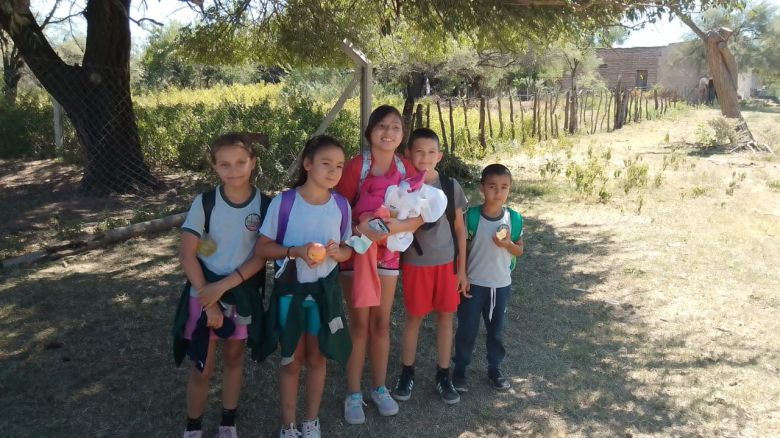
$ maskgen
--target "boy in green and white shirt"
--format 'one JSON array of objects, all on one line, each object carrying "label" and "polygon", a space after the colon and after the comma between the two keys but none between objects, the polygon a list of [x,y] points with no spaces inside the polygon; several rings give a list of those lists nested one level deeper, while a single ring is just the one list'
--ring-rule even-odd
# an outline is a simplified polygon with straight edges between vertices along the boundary
[{"label": "boy in green and white shirt", "polygon": [[501,164],[491,164],[482,171],[480,190],[484,198],[484,204],[470,208],[466,213],[466,221],[468,240],[467,273],[470,286],[468,293],[464,295],[458,308],[458,325],[455,337],[453,384],[459,392],[467,391],[465,372],[471,361],[481,314],[487,330],[486,346],[488,367],[487,374],[494,387],[503,390],[511,386],[500,370],[500,365],[506,355],[502,337],[508,299],[511,291],[511,274],[516,257],[523,254],[522,219],[519,213],[505,206],[511,187],[511,171]]}]

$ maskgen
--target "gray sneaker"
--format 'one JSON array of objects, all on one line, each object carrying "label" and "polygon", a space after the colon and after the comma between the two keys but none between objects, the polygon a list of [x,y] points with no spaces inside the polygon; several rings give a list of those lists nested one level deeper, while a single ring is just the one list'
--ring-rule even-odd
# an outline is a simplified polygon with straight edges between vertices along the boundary
[{"label": "gray sneaker", "polygon": [[363,400],[362,393],[358,392],[347,395],[344,404],[344,415],[345,421],[349,424],[361,424],[365,423],[365,414],[363,408],[365,404]]},{"label": "gray sneaker", "polygon": [[396,401],[391,396],[389,392],[385,386],[381,386],[375,390],[371,390],[371,400],[377,405],[380,415],[385,416],[391,416],[396,415],[399,411],[399,407]]},{"label": "gray sneaker", "polygon": [[218,430],[218,433],[215,438],[236,438],[238,437],[237,433],[237,430],[235,426],[220,426]]},{"label": "gray sneaker", "polygon": [[183,434],[183,438],[200,438],[202,437],[202,433],[201,429],[196,431],[185,431]]}]

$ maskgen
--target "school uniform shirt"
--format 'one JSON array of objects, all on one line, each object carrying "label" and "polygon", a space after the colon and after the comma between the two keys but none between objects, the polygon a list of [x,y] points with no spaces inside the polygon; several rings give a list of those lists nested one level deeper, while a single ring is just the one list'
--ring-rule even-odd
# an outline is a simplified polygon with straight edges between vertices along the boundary
[{"label": "school uniform shirt", "polygon": [[[341,243],[351,237],[351,227],[347,227],[345,233],[341,236],[341,212],[333,196],[323,205],[314,205],[306,202],[296,189],[293,205],[289,215],[289,219],[282,245],[287,247],[305,245],[311,242],[316,242],[326,246],[330,240]],[[327,256],[324,262],[312,268],[302,259],[296,259],[297,278],[300,283],[309,283],[325,277],[336,267],[337,262]],[[281,204],[281,193],[271,201],[267,213],[267,217],[259,232],[270,239],[276,240],[278,229],[279,212]],[[351,211],[348,207],[348,217],[347,224],[351,223]],[[281,266],[282,260],[277,260],[277,266]]]},{"label": "school uniform shirt", "polygon": [[511,224],[509,210],[503,207],[503,212],[498,217],[492,218],[486,216],[481,211],[479,222],[476,233],[469,244],[467,260],[467,270],[469,282],[476,285],[491,288],[501,288],[511,285],[511,272],[509,268],[511,263],[511,254],[505,249],[498,246],[494,243],[493,238],[502,224],[510,227],[511,236]]},{"label": "school uniform shirt", "polygon": [[[429,229],[425,224],[414,233],[414,239],[420,246],[422,254],[418,253],[413,243],[403,254],[402,262],[417,266],[436,266],[453,262],[455,254],[455,244],[448,219],[444,213]],[[453,198],[455,209],[464,209],[467,204],[467,199],[463,190],[457,180],[453,179],[454,191]],[[429,185],[441,190],[441,183],[438,179]]]},{"label": "school uniform shirt", "polygon": [[[216,251],[208,257],[200,254],[196,255],[210,271],[217,275],[223,276],[228,275],[252,256],[255,243],[258,237],[258,231],[263,220],[261,216],[261,196],[265,196],[255,187],[252,188],[252,193],[248,200],[240,204],[235,204],[228,200],[224,193],[224,189],[222,185],[217,187],[214,207],[211,213],[209,232],[210,237],[217,244]],[[181,227],[182,231],[189,232],[200,238],[204,238],[205,216],[202,200],[203,194],[198,194],[192,204],[184,222]]]}]

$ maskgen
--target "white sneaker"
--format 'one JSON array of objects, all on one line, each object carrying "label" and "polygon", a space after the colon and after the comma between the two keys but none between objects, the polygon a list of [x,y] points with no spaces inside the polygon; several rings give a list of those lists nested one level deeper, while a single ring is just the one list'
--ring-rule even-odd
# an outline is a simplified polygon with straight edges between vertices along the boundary
[{"label": "white sneaker", "polygon": [[381,386],[375,390],[371,390],[371,400],[377,405],[380,415],[385,416],[391,416],[396,415],[399,411],[399,407],[396,401],[391,396],[389,392],[385,386]]},{"label": "white sneaker", "polygon": [[302,422],[301,426],[302,438],[321,438],[319,418],[316,419]]},{"label": "white sneaker", "polygon": [[201,429],[196,431],[185,431],[183,434],[183,438],[202,438],[202,433]]},{"label": "white sneaker", "polygon": [[361,424],[365,423],[365,414],[363,408],[365,404],[363,401],[362,393],[358,392],[356,393],[348,394],[344,402],[344,415],[345,421],[349,424]]},{"label": "white sneaker", "polygon": [[215,438],[238,438],[236,426],[219,426],[218,432]]},{"label": "white sneaker", "polygon": [[281,427],[279,438],[296,438],[301,437],[301,433],[296,428],[295,424],[291,423],[288,428]]}]

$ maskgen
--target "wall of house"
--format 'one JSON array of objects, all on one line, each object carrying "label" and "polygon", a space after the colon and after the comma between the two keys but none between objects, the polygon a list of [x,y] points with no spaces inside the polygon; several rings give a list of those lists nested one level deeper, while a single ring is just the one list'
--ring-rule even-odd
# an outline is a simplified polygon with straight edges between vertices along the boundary
[{"label": "wall of house", "polygon": [[597,56],[603,60],[597,71],[604,80],[608,87],[613,88],[617,86],[618,80],[622,78],[621,83],[622,87],[632,87],[637,85],[637,71],[647,71],[646,87],[651,88],[659,81],[659,63],[664,47],[637,47],[635,48],[613,48],[597,49]]}]

